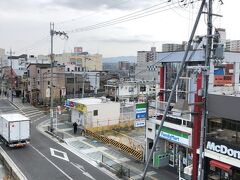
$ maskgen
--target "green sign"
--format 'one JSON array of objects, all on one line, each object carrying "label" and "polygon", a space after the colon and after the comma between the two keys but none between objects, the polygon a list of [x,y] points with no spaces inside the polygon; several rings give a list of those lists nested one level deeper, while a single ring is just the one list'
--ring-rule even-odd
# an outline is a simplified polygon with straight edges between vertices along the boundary
[{"label": "green sign", "polygon": [[163,127],[160,133],[160,137],[164,139],[169,140],[173,142],[187,146],[191,147],[190,146],[192,145],[190,145],[189,134],[179,131],[164,127]]},{"label": "green sign", "polygon": [[147,104],[145,103],[139,103],[137,104],[136,105],[136,109],[146,108],[145,109],[147,108]]}]

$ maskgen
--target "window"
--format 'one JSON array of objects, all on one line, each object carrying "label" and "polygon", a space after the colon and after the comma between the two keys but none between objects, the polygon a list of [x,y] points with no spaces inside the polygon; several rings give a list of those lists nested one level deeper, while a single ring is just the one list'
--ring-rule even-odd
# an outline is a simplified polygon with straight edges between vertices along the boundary
[{"label": "window", "polygon": [[140,90],[141,92],[145,92],[146,90],[146,86],[140,86]]},{"label": "window", "polygon": [[67,68],[68,73],[70,70],[70,68]]},{"label": "window", "polygon": [[134,90],[134,88],[133,87],[129,87],[129,92],[133,92]]},{"label": "window", "polygon": [[50,81],[48,81],[48,85],[50,85]]},{"label": "window", "polygon": [[93,112],[93,116],[98,116],[98,110],[94,110]]},{"label": "window", "polygon": [[67,78],[67,83],[74,83],[74,78]]},{"label": "window", "polygon": [[39,81],[37,81],[38,86],[39,85]]},{"label": "window", "polygon": [[39,68],[37,72],[38,72],[39,75],[40,71]]}]

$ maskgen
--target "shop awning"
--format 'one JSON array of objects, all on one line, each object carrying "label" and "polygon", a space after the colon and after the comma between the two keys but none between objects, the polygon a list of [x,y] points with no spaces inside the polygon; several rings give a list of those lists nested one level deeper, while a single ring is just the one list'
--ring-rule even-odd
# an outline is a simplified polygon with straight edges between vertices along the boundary
[{"label": "shop awning", "polygon": [[218,161],[214,160],[211,160],[210,162],[210,166],[219,168],[225,171],[229,171],[232,166],[228,164]]}]

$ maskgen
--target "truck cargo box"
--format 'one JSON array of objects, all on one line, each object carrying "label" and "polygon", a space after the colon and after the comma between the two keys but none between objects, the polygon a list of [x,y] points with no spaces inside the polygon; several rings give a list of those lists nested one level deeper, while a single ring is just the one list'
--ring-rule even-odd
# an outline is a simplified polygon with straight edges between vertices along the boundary
[{"label": "truck cargo box", "polygon": [[27,117],[19,113],[13,113],[11,114],[4,114],[0,115],[0,134],[5,141],[10,147],[15,146],[20,146],[29,143],[30,139],[30,119]]}]

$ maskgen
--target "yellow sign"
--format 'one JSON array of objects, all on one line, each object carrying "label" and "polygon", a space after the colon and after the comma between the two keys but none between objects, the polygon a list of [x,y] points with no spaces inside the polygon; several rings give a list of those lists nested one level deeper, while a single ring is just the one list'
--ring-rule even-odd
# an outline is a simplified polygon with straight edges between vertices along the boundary
[{"label": "yellow sign", "polygon": [[87,112],[87,107],[85,105],[81,104],[76,104],[75,108],[79,111],[82,112]]}]

